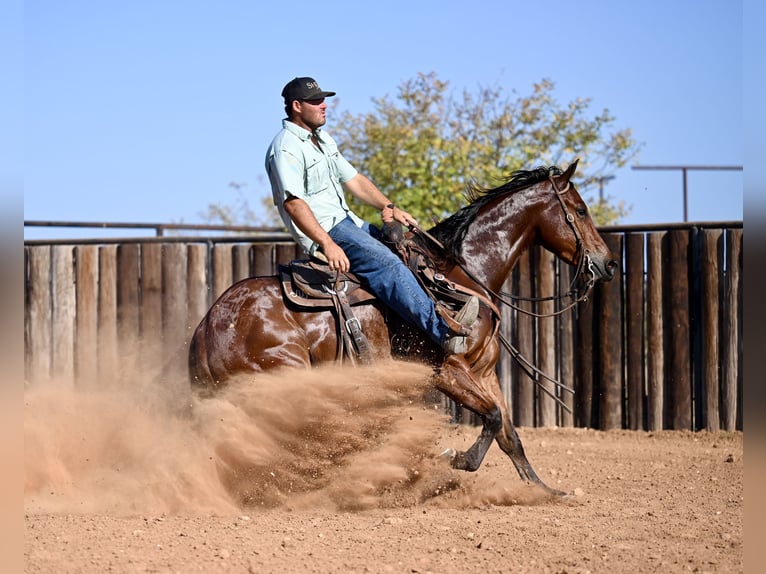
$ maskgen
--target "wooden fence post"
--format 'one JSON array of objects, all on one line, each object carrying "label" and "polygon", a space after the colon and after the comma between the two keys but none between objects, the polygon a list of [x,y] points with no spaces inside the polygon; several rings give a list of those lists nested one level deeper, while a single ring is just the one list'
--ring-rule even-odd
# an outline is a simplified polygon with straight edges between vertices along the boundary
[{"label": "wooden fence post", "polygon": [[251,276],[250,253],[251,249],[249,244],[235,244],[232,249],[233,270],[232,275],[232,284],[236,282]]},{"label": "wooden fence post", "polygon": [[52,337],[51,331],[52,317],[51,246],[35,246],[25,248],[27,256],[26,287],[26,296],[27,302],[25,316],[26,370],[26,380],[30,382],[45,381],[51,377]]},{"label": "wooden fence post", "polygon": [[232,257],[231,252],[231,246],[227,244],[218,244],[213,246],[213,252],[212,256],[213,262],[212,266],[213,270],[212,284],[213,290],[213,301],[217,300],[223,292],[227,290],[233,283]]},{"label": "wooden fence post", "polygon": [[[503,396],[507,406],[508,412],[512,414],[514,411],[513,387],[515,383],[513,372],[513,359],[510,353],[502,344],[499,358],[496,369]],[[507,342],[513,342],[513,310],[506,305],[500,304],[499,308],[501,316],[500,320],[499,333]],[[503,285],[503,290],[513,293],[514,291],[512,275],[506,281]]]},{"label": "wooden fence post", "polygon": [[588,301],[579,305],[577,309],[576,332],[578,351],[577,355],[575,387],[575,425],[579,427],[595,428],[597,424],[597,414],[598,402],[594,400],[595,391],[594,376],[594,368],[596,353],[596,349],[594,341],[594,334],[595,324],[594,315],[596,292],[594,291]]},{"label": "wooden fence post", "polygon": [[716,433],[720,428],[720,416],[719,405],[721,398],[719,381],[721,372],[719,357],[720,340],[719,321],[719,301],[720,295],[719,276],[720,262],[723,251],[721,230],[701,230],[700,237],[703,270],[701,287],[702,295],[702,363],[701,368],[703,397],[701,397],[703,421],[696,426]]},{"label": "wooden fence post", "polygon": [[274,261],[274,246],[271,244],[257,244],[253,246],[253,276],[267,276],[272,274],[275,266]]},{"label": "wooden fence post", "polygon": [[107,380],[113,377],[118,367],[119,348],[118,343],[118,330],[117,307],[118,296],[117,275],[117,245],[104,245],[99,248],[98,317],[98,373],[99,381]]},{"label": "wooden fence post", "polygon": [[163,323],[164,319],[163,298],[163,245],[159,243],[148,243],[141,246],[140,268],[141,272],[139,313],[140,325],[140,335],[138,348],[140,349],[141,363],[144,367],[150,366],[154,369],[158,369],[160,362],[165,356],[165,351],[163,347]]},{"label": "wooden fence post", "polygon": [[[559,379],[561,383],[574,389],[575,372],[574,343],[574,310],[569,310],[557,317],[556,321],[559,344]],[[559,394],[563,403],[569,408],[571,413],[561,407],[560,412],[561,426],[570,427],[574,425],[574,396],[570,392],[562,390]],[[572,267],[557,260],[556,264],[559,269],[559,287],[558,292],[563,292],[569,287],[575,271]]]},{"label": "wooden fence post", "polygon": [[[140,244],[121,244],[117,250],[117,306],[119,359],[123,364],[127,361],[135,361],[138,354],[137,345],[140,336],[139,325],[139,304],[140,300],[139,285],[139,262]],[[121,365],[115,365],[114,374],[119,374],[123,372]]]},{"label": "wooden fence post", "polygon": [[627,385],[627,428],[634,430],[644,429],[644,325],[644,234],[629,233],[625,237],[625,283],[626,363]]},{"label": "wooden fence post", "polygon": [[665,380],[664,353],[663,276],[662,265],[663,267],[662,247],[664,240],[665,232],[647,234],[647,286],[646,323],[647,327],[646,344],[647,351],[646,358],[647,384],[647,430],[662,430],[664,426],[664,388]]},{"label": "wooden fence post", "polygon": [[77,385],[93,386],[97,382],[98,364],[97,360],[98,332],[98,260],[99,254],[97,246],[89,245],[75,246],[76,278],[76,318],[75,368]]},{"label": "wooden fence post", "polygon": [[[534,382],[518,365],[514,365],[515,381],[514,406],[514,423],[518,426],[534,426]],[[535,362],[533,319],[527,314],[515,312],[516,322],[515,345],[521,355],[529,361]],[[530,298],[532,294],[533,276],[532,257],[530,252],[526,252],[519,258],[516,269],[517,283],[517,290],[519,298]],[[527,309],[532,308],[530,303],[522,301],[519,305]]]},{"label": "wooden fence post", "polygon": [[52,310],[52,350],[51,373],[54,378],[68,384],[75,385],[74,358],[76,298],[74,268],[74,247],[70,245],[55,245],[52,250],[53,289],[55,294],[55,303]]},{"label": "wooden fence post", "polygon": [[[600,314],[598,318],[599,332],[599,373],[600,403],[599,414],[600,422],[599,429],[606,430],[623,428],[623,351],[624,337],[622,327],[622,273],[616,273],[613,280],[599,285]],[[609,248],[619,261],[623,261],[621,236],[616,234],[605,234],[604,239]]]},{"label": "wooden fence post", "polygon": [[689,279],[690,275],[689,254],[689,231],[672,230],[668,234],[667,266],[668,295],[667,299],[668,311],[667,316],[669,361],[667,374],[666,387],[670,389],[671,408],[669,415],[670,428],[677,430],[692,430],[692,389],[690,349],[691,343],[689,317]]},{"label": "wooden fence post", "polygon": [[191,338],[193,331],[202,319],[211,305],[210,295],[213,290],[209,287],[208,278],[209,256],[208,245],[196,243],[188,245],[187,254],[187,292],[189,297],[185,330],[185,336],[186,342]]},{"label": "wooden fence post", "polygon": [[[556,358],[555,319],[551,317],[541,317],[536,320],[537,330],[537,356],[538,368],[547,376],[556,378]],[[537,392],[537,426],[547,427],[556,425],[556,416],[557,406],[554,399],[546,393],[555,396],[557,390],[552,382],[540,376]],[[553,254],[544,249],[538,249],[536,297],[541,298],[550,297],[554,292],[555,285],[553,264],[554,258]],[[553,300],[545,300],[537,303],[536,308],[538,314],[545,315],[550,315],[554,309]]]},{"label": "wooden fence post", "polygon": [[722,399],[723,421],[723,429],[730,431],[736,430],[739,418],[737,413],[742,410],[737,398],[741,395],[741,385],[742,373],[739,368],[741,349],[741,325],[738,318],[742,316],[741,306],[742,294],[741,286],[742,276],[742,247],[743,233],[740,228],[726,231],[727,250],[725,286],[726,315],[724,317],[724,342],[722,351],[723,371],[723,395]]},{"label": "wooden fence post", "polygon": [[187,342],[185,338],[187,322],[187,302],[188,298],[187,289],[187,251],[184,245],[177,243],[164,243],[162,247],[162,347],[165,355],[162,367],[162,373],[166,383],[177,391],[182,392],[186,389]]}]

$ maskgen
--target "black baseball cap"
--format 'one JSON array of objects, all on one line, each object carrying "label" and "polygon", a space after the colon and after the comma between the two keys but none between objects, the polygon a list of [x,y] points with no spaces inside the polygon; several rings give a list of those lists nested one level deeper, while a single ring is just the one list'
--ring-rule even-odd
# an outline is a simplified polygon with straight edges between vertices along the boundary
[{"label": "black baseball cap", "polygon": [[295,100],[311,100],[334,96],[337,92],[324,91],[320,88],[317,82],[311,77],[296,77],[284,86],[281,94],[287,104]]}]

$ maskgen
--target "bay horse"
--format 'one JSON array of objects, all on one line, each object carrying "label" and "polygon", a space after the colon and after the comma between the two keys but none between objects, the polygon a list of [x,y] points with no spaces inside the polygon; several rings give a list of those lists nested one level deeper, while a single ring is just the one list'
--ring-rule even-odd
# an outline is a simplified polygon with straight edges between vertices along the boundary
[{"label": "bay horse", "polygon": [[[482,420],[482,429],[474,444],[463,453],[449,448],[444,454],[454,468],[473,472],[479,468],[493,440],[511,460],[523,481],[537,485],[550,494],[564,494],[545,485],[530,465],[508,411],[495,369],[500,349],[498,338],[499,313],[496,306],[504,296],[498,294],[523,251],[540,244],[566,263],[575,266],[591,287],[595,281],[612,279],[618,264],[596,229],[586,204],[570,180],[577,167],[577,160],[564,171],[554,166],[518,171],[494,189],[469,188],[469,204],[425,233],[408,232],[405,236],[433,254],[433,263],[446,279],[481,295],[479,318],[473,326],[465,354],[446,355],[416,329],[403,323],[377,301],[356,307],[356,314],[376,359],[399,357],[427,361],[434,367],[432,385],[456,403],[475,413]],[[339,341],[333,311],[300,309],[284,299],[277,276],[244,278],[222,294],[197,326],[189,346],[189,371],[191,383],[210,393],[236,375],[256,373],[279,367],[306,367],[336,360]]]}]

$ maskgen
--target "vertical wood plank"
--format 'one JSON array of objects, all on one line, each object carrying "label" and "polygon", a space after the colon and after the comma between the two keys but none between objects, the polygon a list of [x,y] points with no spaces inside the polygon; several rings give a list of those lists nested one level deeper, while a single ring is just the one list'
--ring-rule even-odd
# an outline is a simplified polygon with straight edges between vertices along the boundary
[{"label": "vertical wood plank", "polygon": [[53,287],[55,295],[55,299],[52,311],[52,332],[53,340],[51,369],[53,378],[67,384],[73,385],[75,380],[74,365],[74,348],[76,299],[74,265],[74,249],[72,245],[54,245],[52,251]]},{"label": "vertical wood plank", "polygon": [[141,362],[146,371],[149,367],[156,368],[163,355],[162,343],[163,339],[163,262],[162,243],[147,243],[142,245],[140,262],[141,276],[140,287],[141,289],[139,311]]},{"label": "vertical wood plank", "polygon": [[[570,388],[574,388],[575,372],[574,347],[574,312],[570,310],[560,315],[556,320],[559,343],[559,381]],[[561,426],[570,427],[574,425],[574,397],[572,393],[567,391],[561,391],[560,396],[563,402],[571,412],[561,409]],[[570,284],[575,272],[574,268],[557,261],[560,271],[560,283],[559,292],[564,292]]]},{"label": "vertical wood plank", "polygon": [[117,285],[117,245],[104,245],[99,248],[98,321],[99,326],[98,333],[99,342],[98,347],[98,376],[101,384],[112,379],[118,367],[118,354]]},{"label": "vertical wood plank", "polygon": [[[514,364],[515,382],[515,407],[513,421],[517,426],[526,427],[534,426],[534,383],[526,373],[518,366]],[[535,364],[534,347],[534,321],[529,315],[516,312],[516,321],[515,346],[526,360]],[[529,299],[532,295],[533,278],[534,274],[531,252],[526,252],[519,259],[517,266],[517,293],[520,298]],[[529,303],[523,301],[518,304],[525,309],[531,308]]]},{"label": "vertical wood plank", "polygon": [[[624,339],[622,327],[622,270],[619,271],[611,282],[599,284],[600,315],[598,319],[599,331],[599,380],[601,393],[600,398],[600,429],[607,430],[623,428],[623,356],[622,347]],[[618,234],[604,234],[604,240],[618,261],[622,261],[622,236]]]},{"label": "vertical wood plank", "polygon": [[250,261],[251,251],[251,244],[235,244],[232,248],[233,276],[232,277],[234,283],[251,276],[251,265]]},{"label": "vertical wood plank", "polygon": [[667,276],[669,293],[667,300],[669,307],[668,319],[669,335],[668,347],[669,351],[668,377],[670,405],[670,428],[677,430],[692,430],[692,387],[690,350],[691,344],[689,313],[689,282],[690,272],[689,249],[689,230],[673,230],[668,233],[668,272]]},{"label": "vertical wood plank", "polygon": [[76,381],[78,385],[87,386],[96,385],[98,368],[97,359],[98,333],[98,247],[94,245],[80,245],[75,247],[76,275],[76,316],[75,365]]},{"label": "vertical wood plank", "polygon": [[[303,253],[302,249],[296,251],[296,244],[290,243],[277,243],[275,251],[275,265],[283,264],[287,264],[298,257],[298,252]],[[272,270],[270,274],[276,274],[277,270],[275,266]]]},{"label": "vertical wood plank", "polygon": [[726,232],[726,261],[724,329],[722,353],[723,372],[722,387],[722,425],[725,430],[732,431],[737,428],[738,394],[738,388],[741,375],[740,365],[741,339],[741,326],[739,320],[742,315],[741,299],[742,243],[743,234],[741,229],[731,229]]},{"label": "vertical wood plank", "polygon": [[[140,333],[139,328],[139,285],[140,245],[135,243],[127,243],[118,245],[117,254],[117,308],[119,356],[121,361],[129,361],[138,356],[137,345]],[[123,369],[118,365],[115,373],[122,373]]]},{"label": "vertical wood plank", "polygon": [[267,276],[271,275],[275,272],[274,257],[274,250],[272,244],[255,244],[253,248],[253,276]]},{"label": "vertical wood plank", "polygon": [[32,246],[25,249],[27,253],[26,297],[27,303],[25,333],[27,356],[27,371],[25,375],[27,381],[31,383],[48,380],[51,375],[52,333],[52,319],[51,294],[52,286],[51,263],[51,246]]},{"label": "vertical wood plank", "polygon": [[173,385],[175,391],[183,391],[186,387],[187,341],[185,340],[187,320],[187,270],[188,264],[186,247],[178,243],[163,243],[162,248],[162,315],[163,319],[162,332],[162,341],[165,358],[163,366],[163,371],[166,376],[166,384]]},{"label": "vertical wood plank", "polygon": [[187,287],[189,300],[186,327],[186,341],[191,338],[193,331],[204,316],[212,303],[209,299],[211,291],[208,285],[208,250],[205,244],[189,244],[187,251]]},{"label": "vertical wood plank", "polygon": [[[512,370],[512,364],[513,360],[508,350],[501,343],[501,349],[496,369],[496,371],[504,399],[508,408],[509,413],[513,413]],[[505,305],[499,305],[501,317],[500,318],[499,335],[503,337],[508,342],[512,341],[512,335],[513,331],[512,327],[513,317],[512,309]],[[503,285],[502,289],[507,292],[513,292],[513,280],[510,276]]]},{"label": "vertical wood plank", "polygon": [[646,367],[647,375],[647,431],[662,430],[664,426],[664,374],[665,370],[664,361],[664,343],[663,284],[663,265],[662,246],[664,242],[665,232],[647,234],[647,303],[646,307],[647,341]]},{"label": "vertical wood plank", "polygon": [[227,244],[218,244],[213,246],[213,279],[212,283],[213,287],[213,301],[219,298],[222,293],[230,287],[233,283],[231,245]]},{"label": "vertical wood plank", "polygon": [[723,235],[721,230],[709,229],[700,231],[700,237],[702,252],[702,351],[702,362],[701,369],[702,377],[703,407],[702,414],[703,420],[700,426],[711,432],[716,432],[720,430],[720,412],[719,408],[720,394],[720,370],[719,349],[720,341],[719,318],[719,298],[720,292],[719,279],[720,263],[722,255],[722,239]]},{"label": "vertical wood plank", "polygon": [[579,427],[596,428],[598,402],[593,399],[597,388],[594,382],[595,374],[596,348],[594,339],[596,298],[598,292],[594,291],[589,299],[577,307],[575,323],[578,353],[575,368],[575,409],[574,413],[575,425]]},{"label": "vertical wood plank", "polygon": [[[538,368],[549,377],[556,378],[555,320],[551,317],[542,317],[537,319],[538,347]],[[556,402],[549,394],[556,396],[556,389],[553,383],[548,379],[541,377],[538,384],[537,401],[537,426],[547,427],[556,426]],[[553,295],[555,286],[553,265],[554,255],[545,249],[539,249],[536,297],[541,298],[547,298]],[[553,300],[542,300],[536,305],[538,315],[551,315],[554,310]]]},{"label": "vertical wood plank", "polygon": [[643,352],[644,300],[644,234],[629,233],[625,235],[626,258],[625,268],[626,326],[627,420],[627,427],[632,430],[644,429],[644,356]]}]

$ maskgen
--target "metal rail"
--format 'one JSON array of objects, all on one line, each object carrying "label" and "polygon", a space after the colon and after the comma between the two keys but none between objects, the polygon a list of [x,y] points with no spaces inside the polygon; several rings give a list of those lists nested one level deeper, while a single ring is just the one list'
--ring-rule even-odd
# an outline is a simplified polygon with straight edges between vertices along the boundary
[{"label": "metal rail", "polygon": [[683,221],[688,222],[688,197],[687,172],[696,170],[709,171],[743,171],[743,166],[725,166],[703,165],[696,166],[686,165],[648,166],[650,165],[636,165],[631,167],[634,170],[648,170],[671,171],[682,171],[683,177]]}]

